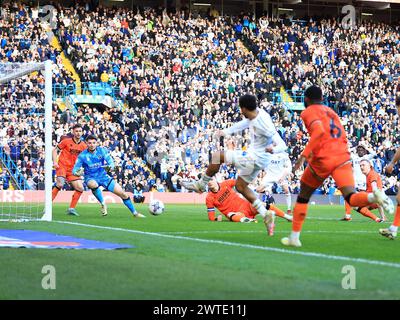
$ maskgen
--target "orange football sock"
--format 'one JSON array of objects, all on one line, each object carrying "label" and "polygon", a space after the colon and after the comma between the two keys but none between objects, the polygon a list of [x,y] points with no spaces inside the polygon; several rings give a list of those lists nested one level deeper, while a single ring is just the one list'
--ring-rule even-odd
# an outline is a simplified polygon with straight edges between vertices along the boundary
[{"label": "orange football sock", "polygon": [[277,214],[275,215],[283,218],[285,214],[284,212],[274,205],[272,204],[270,204],[270,206],[269,210],[271,210],[275,212]]},{"label": "orange football sock", "polygon": [[368,193],[366,192],[353,193],[349,200],[349,205],[353,207],[367,207],[370,203],[368,200]]},{"label": "orange football sock", "polygon": [[352,210],[352,207],[347,203],[349,202],[345,201],[345,213],[346,215],[350,215]]},{"label": "orange football sock", "polygon": [[72,197],[71,203],[70,204],[70,208],[75,208],[82,194],[83,193],[79,191],[75,191]]},{"label": "orange football sock", "polygon": [[398,205],[396,211],[393,223],[393,226],[398,227],[400,226],[400,205]]},{"label": "orange football sock", "polygon": [[364,216],[369,218],[375,221],[377,220],[377,216],[372,213],[367,207],[364,207],[357,210],[357,211]]},{"label": "orange football sock", "polygon": [[57,195],[60,190],[59,188],[55,187],[53,187],[52,192],[52,200],[53,200],[55,199]]},{"label": "orange football sock", "polygon": [[306,216],[307,212],[308,204],[306,203],[302,203],[296,202],[294,209],[293,214],[292,231],[296,232],[300,232]]}]

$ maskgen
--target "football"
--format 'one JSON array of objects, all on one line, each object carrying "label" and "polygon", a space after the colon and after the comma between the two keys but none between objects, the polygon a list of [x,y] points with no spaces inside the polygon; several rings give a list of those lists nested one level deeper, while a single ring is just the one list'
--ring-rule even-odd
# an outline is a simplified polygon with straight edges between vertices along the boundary
[{"label": "football", "polygon": [[151,200],[149,204],[149,212],[153,215],[159,215],[163,213],[165,208],[163,202],[159,200],[153,199],[155,200]]}]

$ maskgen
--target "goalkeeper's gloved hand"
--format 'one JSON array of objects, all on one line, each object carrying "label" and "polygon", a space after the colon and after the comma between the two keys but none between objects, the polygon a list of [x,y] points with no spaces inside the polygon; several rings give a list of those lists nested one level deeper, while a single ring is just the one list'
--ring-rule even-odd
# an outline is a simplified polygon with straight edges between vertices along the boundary
[{"label": "goalkeeper's gloved hand", "polygon": [[111,173],[115,170],[115,166],[113,166],[107,165],[105,168],[105,169],[107,173]]},{"label": "goalkeeper's gloved hand", "polygon": [[84,168],[82,167],[76,171],[76,175],[78,176],[82,176],[84,173]]}]

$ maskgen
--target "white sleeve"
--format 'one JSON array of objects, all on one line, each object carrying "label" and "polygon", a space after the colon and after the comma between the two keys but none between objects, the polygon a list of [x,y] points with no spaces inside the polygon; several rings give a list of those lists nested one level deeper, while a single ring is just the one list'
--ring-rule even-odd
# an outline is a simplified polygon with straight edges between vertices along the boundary
[{"label": "white sleeve", "polygon": [[369,152],[370,153],[366,155],[366,157],[368,160],[372,160],[377,154],[373,151],[372,150],[368,150]]},{"label": "white sleeve", "polygon": [[287,149],[287,147],[285,143],[281,137],[280,136],[278,132],[277,131],[273,137],[272,137],[273,151],[274,154],[282,152],[285,152]]},{"label": "white sleeve", "polygon": [[239,121],[229,128],[224,129],[223,131],[225,134],[226,135],[231,135],[237,132],[242,131],[248,128],[249,128],[250,122],[250,120],[248,119],[244,119],[240,121]]},{"label": "white sleeve", "polygon": [[260,111],[262,114],[262,120],[259,122],[260,126],[259,128],[263,135],[264,136],[271,139],[271,141],[277,132],[276,128],[270,116],[266,111],[262,110]]}]

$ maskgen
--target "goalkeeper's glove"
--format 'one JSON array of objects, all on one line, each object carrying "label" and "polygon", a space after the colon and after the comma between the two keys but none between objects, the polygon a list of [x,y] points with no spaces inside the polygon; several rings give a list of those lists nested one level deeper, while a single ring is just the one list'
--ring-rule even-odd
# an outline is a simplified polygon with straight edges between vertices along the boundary
[{"label": "goalkeeper's glove", "polygon": [[114,172],[115,168],[115,166],[113,166],[107,165],[105,168],[105,169],[107,173],[111,173]]},{"label": "goalkeeper's glove", "polygon": [[82,176],[84,173],[84,168],[82,167],[75,172],[76,174],[76,176]]}]

